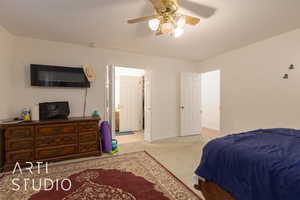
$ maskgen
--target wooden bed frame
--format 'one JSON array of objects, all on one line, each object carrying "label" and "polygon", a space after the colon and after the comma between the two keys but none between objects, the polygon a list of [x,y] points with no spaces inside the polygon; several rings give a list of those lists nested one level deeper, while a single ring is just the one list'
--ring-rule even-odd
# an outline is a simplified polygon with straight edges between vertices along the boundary
[{"label": "wooden bed frame", "polygon": [[199,177],[198,182],[199,183],[194,186],[197,190],[201,191],[206,200],[237,200],[230,195],[230,194],[225,191],[220,187],[216,184],[212,182],[201,180]]}]

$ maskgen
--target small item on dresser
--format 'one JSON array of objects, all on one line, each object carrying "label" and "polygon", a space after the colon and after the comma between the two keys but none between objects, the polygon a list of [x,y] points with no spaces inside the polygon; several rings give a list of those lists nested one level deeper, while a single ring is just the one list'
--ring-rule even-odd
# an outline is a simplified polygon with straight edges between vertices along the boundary
[{"label": "small item on dresser", "polygon": [[37,104],[33,106],[31,110],[31,120],[34,121],[39,121],[39,105]]},{"label": "small item on dresser", "polygon": [[45,103],[40,103],[39,106],[39,119],[42,120],[52,120],[56,119],[57,120],[59,119],[64,120],[68,119],[68,117],[70,113],[69,103],[67,102],[47,102]]},{"label": "small item on dresser", "polygon": [[0,124],[6,125],[4,124],[17,124],[25,121],[19,118],[15,118],[13,119],[2,120],[1,119]]},{"label": "small item on dresser", "polygon": [[92,113],[92,117],[97,118],[101,117],[100,116],[100,115],[98,110],[94,110]]},{"label": "small item on dresser", "polygon": [[27,107],[23,109],[22,112],[22,119],[25,121],[30,121],[31,120],[30,113],[31,113],[30,108]]}]

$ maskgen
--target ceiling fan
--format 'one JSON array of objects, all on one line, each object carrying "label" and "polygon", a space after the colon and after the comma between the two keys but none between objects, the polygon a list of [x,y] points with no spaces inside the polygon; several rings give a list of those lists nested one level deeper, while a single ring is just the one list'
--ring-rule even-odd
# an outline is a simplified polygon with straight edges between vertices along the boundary
[{"label": "ceiling fan", "polygon": [[[174,36],[174,37],[178,37],[184,33],[184,29],[183,28],[185,24],[196,25],[200,22],[199,18],[179,13],[179,6],[177,0],[149,0],[153,6],[155,11],[154,15],[137,18],[128,20],[128,24],[140,23],[138,22],[148,21],[149,28],[156,33],[156,35],[170,34]],[[203,17],[209,17],[214,13],[214,9],[208,7],[202,6],[189,0],[181,0],[181,2],[188,10],[195,11],[195,8],[202,13]]]}]

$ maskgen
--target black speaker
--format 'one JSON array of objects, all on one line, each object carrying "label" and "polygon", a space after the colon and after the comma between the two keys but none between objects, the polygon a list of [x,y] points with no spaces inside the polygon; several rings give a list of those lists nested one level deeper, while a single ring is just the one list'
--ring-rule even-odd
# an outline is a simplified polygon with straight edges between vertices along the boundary
[{"label": "black speaker", "polygon": [[63,119],[68,119],[68,117],[70,113],[69,103],[67,102],[49,102],[45,103],[40,103],[39,106],[39,114],[40,120],[46,120]]}]

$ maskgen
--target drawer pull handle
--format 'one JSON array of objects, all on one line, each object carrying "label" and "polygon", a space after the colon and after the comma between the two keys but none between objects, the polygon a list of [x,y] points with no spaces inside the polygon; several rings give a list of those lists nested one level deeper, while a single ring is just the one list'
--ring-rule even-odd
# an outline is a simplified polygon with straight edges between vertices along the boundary
[{"label": "drawer pull handle", "polygon": [[93,126],[87,125],[86,126],[82,126],[83,129],[87,129],[94,128]]},{"label": "drawer pull handle", "polygon": [[63,128],[53,128],[54,131],[58,132],[63,130]]}]

